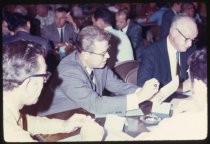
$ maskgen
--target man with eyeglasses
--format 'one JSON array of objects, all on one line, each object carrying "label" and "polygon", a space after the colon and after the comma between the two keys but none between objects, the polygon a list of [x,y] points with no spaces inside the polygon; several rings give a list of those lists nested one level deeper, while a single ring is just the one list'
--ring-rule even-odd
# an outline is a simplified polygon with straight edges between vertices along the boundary
[{"label": "man with eyeglasses", "polygon": [[[42,116],[55,113],[78,108],[82,108],[94,114],[104,115],[109,114],[125,115],[128,110],[138,109],[139,108],[138,104],[150,98],[154,93],[158,92],[159,82],[155,79],[148,80],[142,88],[137,87],[136,85],[125,83],[116,76],[106,64],[109,57],[109,51],[108,53],[110,35],[109,33],[101,29],[96,26],[87,26],[81,30],[77,38],[77,50],[72,53],[63,59],[58,66],[57,73],[55,73],[49,88],[46,90],[52,90],[52,95],[49,95],[53,98],[52,103],[49,104],[49,108],[39,112],[38,114]],[[104,95],[103,92],[105,89],[111,92],[116,95],[112,96]]]},{"label": "man with eyeglasses", "polygon": [[162,87],[160,90],[152,100],[154,102],[161,102],[165,100],[169,96],[177,90],[179,83],[185,81],[188,77],[187,71],[188,67],[187,63],[187,59],[191,53],[195,50],[196,47],[190,48],[194,42],[194,41],[198,34],[197,26],[193,18],[184,15],[180,15],[174,17],[168,36],[146,47],[142,55],[142,59],[138,73],[137,82],[138,86],[143,86],[143,85],[147,79],[156,78],[160,83],[160,87]]},{"label": "man with eyeglasses", "polygon": [[[73,131],[77,128],[85,126],[90,125],[94,127],[94,131],[98,131],[99,135],[94,135],[95,139],[100,140],[104,129],[91,119],[91,118],[81,114],[76,114],[71,117],[67,120],[51,119],[46,118],[27,115],[20,113],[20,110],[26,105],[31,105],[36,103],[41,92],[44,83],[48,80],[50,76],[50,72],[46,72],[46,66],[44,58],[43,48],[38,44],[32,42],[24,41],[18,41],[5,45],[3,48],[3,117],[4,139],[7,142],[32,142],[37,141],[31,137],[36,134],[44,134],[67,133]],[[88,135],[91,136],[91,134]]]}]

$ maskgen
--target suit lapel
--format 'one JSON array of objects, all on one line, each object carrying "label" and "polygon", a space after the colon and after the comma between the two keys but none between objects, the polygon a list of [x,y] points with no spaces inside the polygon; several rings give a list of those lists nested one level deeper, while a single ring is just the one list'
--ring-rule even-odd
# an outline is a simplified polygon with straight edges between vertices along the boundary
[{"label": "suit lapel", "polygon": [[165,69],[164,71],[167,72],[166,74],[168,78],[167,77],[168,80],[172,78],[171,77],[170,62],[168,53],[167,44],[167,39],[165,38],[162,42],[161,46],[162,45],[163,46],[162,49],[163,49],[162,53],[163,51],[162,56],[163,61],[162,61],[164,65]]},{"label": "suit lapel", "polygon": [[55,41],[60,41],[60,36],[57,28],[55,24],[53,26],[53,36]]}]

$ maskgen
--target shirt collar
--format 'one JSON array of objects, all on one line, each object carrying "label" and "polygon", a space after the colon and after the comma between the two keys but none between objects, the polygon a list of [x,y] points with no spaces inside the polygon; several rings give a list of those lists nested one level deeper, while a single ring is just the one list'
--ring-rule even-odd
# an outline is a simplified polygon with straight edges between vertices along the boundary
[{"label": "shirt collar", "polygon": [[167,48],[169,53],[176,53],[177,51],[175,47],[174,49],[174,47],[171,43],[168,36],[167,37],[167,45],[168,47]]},{"label": "shirt collar", "polygon": [[128,25],[127,23],[126,28],[125,26],[122,30],[125,34],[127,32],[128,28],[129,23]]}]

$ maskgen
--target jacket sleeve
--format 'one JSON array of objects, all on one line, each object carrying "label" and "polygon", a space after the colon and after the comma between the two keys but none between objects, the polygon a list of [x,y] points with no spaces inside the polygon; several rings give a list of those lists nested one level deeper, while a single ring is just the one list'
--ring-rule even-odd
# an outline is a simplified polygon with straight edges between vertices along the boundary
[{"label": "jacket sleeve", "polygon": [[[60,86],[60,91],[62,91],[67,98],[75,103],[80,107],[92,113],[96,114],[96,113],[100,114],[113,113],[125,113],[126,109],[126,96],[119,97],[115,97],[101,96],[91,88],[91,84],[88,79],[88,77],[81,67],[77,66],[76,65],[72,67],[71,68],[66,65],[63,65],[63,66],[59,68],[59,78],[63,81]],[[111,106],[109,105],[112,104]]]},{"label": "jacket sleeve", "polygon": [[137,85],[141,87],[144,85],[145,81],[150,79],[153,78],[154,65],[154,56],[153,56],[151,51],[145,50],[144,51],[142,55],[142,60],[139,65],[139,69],[137,75]]}]

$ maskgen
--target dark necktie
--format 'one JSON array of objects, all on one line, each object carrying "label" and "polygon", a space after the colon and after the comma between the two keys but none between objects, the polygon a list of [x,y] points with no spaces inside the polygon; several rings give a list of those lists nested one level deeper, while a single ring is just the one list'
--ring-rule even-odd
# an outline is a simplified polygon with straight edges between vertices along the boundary
[{"label": "dark necktie", "polygon": [[96,85],[93,80],[94,79],[94,75],[93,70],[90,75],[90,78],[92,83],[92,87],[95,92],[96,89]]},{"label": "dark necktie", "polygon": [[180,76],[180,70],[179,57],[179,52],[177,52],[176,54],[177,66],[176,73],[180,78],[181,74]]},{"label": "dark necktie", "polygon": [[61,28],[60,38],[60,42],[63,42],[63,28]]},{"label": "dark necktie", "polygon": [[93,70],[90,75],[90,78],[93,83],[93,81],[94,75]]}]

